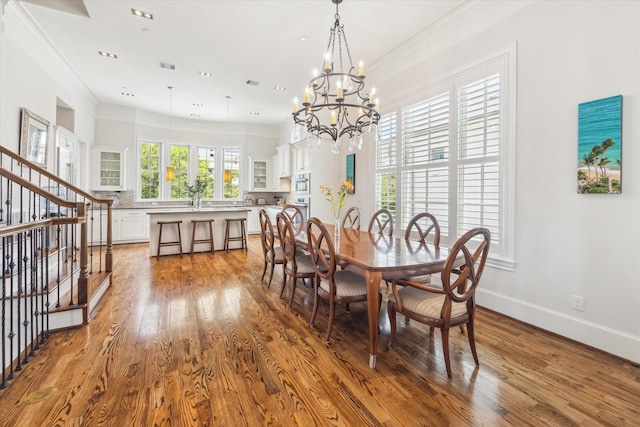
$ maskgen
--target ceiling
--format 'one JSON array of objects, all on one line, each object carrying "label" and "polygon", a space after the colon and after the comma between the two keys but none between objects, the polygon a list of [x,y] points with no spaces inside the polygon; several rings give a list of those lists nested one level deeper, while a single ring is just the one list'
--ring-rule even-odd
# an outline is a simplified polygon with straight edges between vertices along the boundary
[{"label": "ceiling", "polygon": [[[314,68],[320,68],[334,21],[335,5],[329,0],[234,0],[230,1],[216,0],[99,0],[23,0],[18,2],[100,103],[130,107],[167,115],[171,107],[173,116],[198,120],[244,122],[277,125],[291,116],[293,97],[301,98]],[[394,48],[463,6],[463,0],[386,0],[344,0],[338,9],[355,66],[362,59],[367,67],[373,65]],[[152,20],[132,15],[132,8],[153,14]],[[100,56],[98,50],[117,54],[117,59]],[[160,62],[175,65],[175,70],[160,68]],[[211,72],[211,77],[200,76],[200,72]],[[248,80],[259,82],[257,86],[247,84]],[[283,91],[274,90],[276,86],[285,87]],[[380,99],[384,103],[384,93],[379,93]],[[173,86],[171,97],[167,86]]]}]

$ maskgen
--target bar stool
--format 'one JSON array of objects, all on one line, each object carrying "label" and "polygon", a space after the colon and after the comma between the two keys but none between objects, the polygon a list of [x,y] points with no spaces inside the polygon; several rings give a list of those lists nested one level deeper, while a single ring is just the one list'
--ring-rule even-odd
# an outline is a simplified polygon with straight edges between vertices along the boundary
[{"label": "bar stool", "polygon": [[[229,250],[229,242],[234,241],[241,241],[242,243],[241,248],[247,250],[246,234],[245,223],[247,218],[225,218],[226,224],[224,248],[227,253]],[[232,222],[239,222],[241,235],[239,236],[230,236],[230,226]]]},{"label": "bar stool", "polygon": [[[158,244],[157,255],[157,259],[159,259],[161,247],[166,246],[179,246],[180,254],[182,258],[182,245],[180,225],[182,222],[182,220],[177,220],[175,221],[158,221],[157,223],[159,226]],[[162,242],[162,231],[164,225],[176,225],[178,234],[178,241]]]},{"label": "bar stool", "polygon": [[[203,219],[201,220],[191,220],[192,225],[191,248],[191,253],[194,253],[194,248],[195,244],[201,244],[205,243],[210,244],[210,250],[213,254],[214,250],[213,223],[215,219]],[[208,229],[209,233],[208,238],[200,239],[195,239],[197,225],[202,224],[206,226],[208,222]]]}]

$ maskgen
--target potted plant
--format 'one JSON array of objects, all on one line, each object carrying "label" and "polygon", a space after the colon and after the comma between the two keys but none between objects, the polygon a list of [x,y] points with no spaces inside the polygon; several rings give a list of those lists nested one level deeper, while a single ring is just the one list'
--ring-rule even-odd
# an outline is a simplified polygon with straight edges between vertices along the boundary
[{"label": "potted plant", "polygon": [[193,183],[186,186],[187,195],[191,198],[192,204],[194,208],[199,210],[201,207],[202,197],[210,185],[210,177],[197,176]]}]

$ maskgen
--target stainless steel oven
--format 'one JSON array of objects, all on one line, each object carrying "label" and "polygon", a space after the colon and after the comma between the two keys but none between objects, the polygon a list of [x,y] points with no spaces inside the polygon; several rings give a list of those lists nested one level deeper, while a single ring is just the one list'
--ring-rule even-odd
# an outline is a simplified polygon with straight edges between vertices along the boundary
[{"label": "stainless steel oven", "polygon": [[302,195],[296,194],[294,198],[294,204],[302,211],[303,215],[303,220],[306,221],[309,219],[310,209],[310,195]]},{"label": "stainless steel oven", "polygon": [[296,195],[310,195],[310,175],[307,171],[303,173],[299,173],[294,175],[294,191]]}]

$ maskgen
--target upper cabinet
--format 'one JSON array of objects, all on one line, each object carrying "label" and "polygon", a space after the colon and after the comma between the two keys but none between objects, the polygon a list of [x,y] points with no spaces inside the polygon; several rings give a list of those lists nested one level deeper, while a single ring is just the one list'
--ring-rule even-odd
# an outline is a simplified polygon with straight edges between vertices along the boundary
[{"label": "upper cabinet", "polygon": [[271,177],[271,160],[261,160],[249,158],[250,184],[251,191],[268,191],[272,190],[273,181]]},{"label": "upper cabinet", "polygon": [[279,178],[289,178],[291,175],[291,166],[290,153],[291,151],[289,145],[282,145],[277,147],[277,151],[276,176]]},{"label": "upper cabinet", "polygon": [[308,141],[304,142],[301,142],[294,145],[294,172],[307,171],[310,169],[310,145]]},{"label": "upper cabinet", "polygon": [[102,147],[94,147],[95,165],[97,173],[93,174],[94,178],[92,185],[94,190],[115,191],[126,190],[126,150],[109,149]]}]

